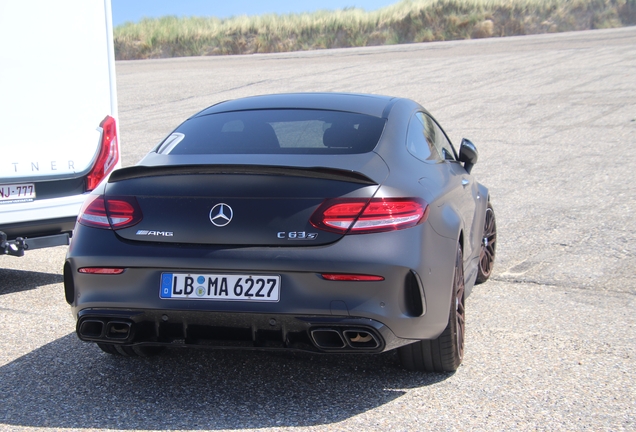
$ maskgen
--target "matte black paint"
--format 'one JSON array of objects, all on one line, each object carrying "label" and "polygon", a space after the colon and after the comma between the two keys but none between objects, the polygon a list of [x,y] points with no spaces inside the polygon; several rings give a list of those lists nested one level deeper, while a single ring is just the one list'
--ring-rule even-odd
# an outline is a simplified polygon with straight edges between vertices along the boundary
[{"label": "matte black paint", "polygon": [[[141,320],[139,326],[156,325],[158,316],[168,315],[171,323],[186,328],[195,312],[212,336],[218,317],[236,317],[236,326],[222,324],[238,331],[251,326],[260,330],[259,317],[273,315],[307,322],[322,320],[320,325],[338,327],[343,319],[363,322],[376,329],[384,351],[416,340],[437,338],[448,323],[457,243],[463,248],[466,290],[468,294],[475,281],[481,233],[489,191],[475,180],[459,161],[420,161],[406,150],[406,133],[411,115],[425,109],[411,100],[368,95],[318,94],[291,94],[254,97],[217,104],[196,115],[260,108],[336,109],[387,118],[381,139],[372,152],[355,155],[165,155],[152,152],[136,167],[113,173],[112,180],[94,194],[136,196],[145,218],[136,226],[116,232],[78,225],[67,258],[68,272],[72,277],[72,309],[75,317],[91,314],[98,316],[123,313],[149,317]],[[325,198],[342,197],[422,197],[429,205],[427,221],[409,229],[381,233],[341,236],[318,230],[317,242],[302,245],[275,237],[279,231],[312,230],[308,222],[311,213]],[[161,272],[223,273],[281,275],[280,301],[273,303],[183,300],[163,300],[158,297]],[[207,216],[213,205],[222,202],[233,206],[235,220],[221,229],[212,226]],[[366,282],[327,281],[320,277],[320,273],[352,273],[384,276],[384,281]],[[122,275],[82,275],[76,270],[89,266],[126,268]],[[173,238],[137,238],[137,229],[174,231]],[[136,336],[126,343],[158,343],[155,336]],[[280,334],[279,347],[302,349]],[[260,348],[257,336],[243,342]],[[208,170],[197,171],[193,166],[208,165]]]}]

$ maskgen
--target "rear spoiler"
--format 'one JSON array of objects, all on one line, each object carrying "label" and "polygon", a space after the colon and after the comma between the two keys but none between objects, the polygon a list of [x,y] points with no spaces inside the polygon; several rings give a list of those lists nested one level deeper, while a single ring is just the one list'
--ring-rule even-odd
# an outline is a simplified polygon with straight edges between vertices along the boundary
[{"label": "rear spoiler", "polygon": [[368,177],[358,172],[333,168],[315,167],[304,168],[300,167],[249,165],[195,165],[143,166],[139,165],[116,170],[111,174],[108,182],[113,183],[125,180],[148,177],[176,175],[215,174],[235,174],[268,175],[311,178],[350,182],[371,185],[378,184]]}]

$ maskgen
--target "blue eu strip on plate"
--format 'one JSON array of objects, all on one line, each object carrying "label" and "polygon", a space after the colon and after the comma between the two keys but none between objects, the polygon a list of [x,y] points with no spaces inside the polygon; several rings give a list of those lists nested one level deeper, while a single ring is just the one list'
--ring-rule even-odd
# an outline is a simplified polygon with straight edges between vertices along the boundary
[{"label": "blue eu strip on plate", "polygon": [[162,275],[161,288],[161,293],[160,297],[163,298],[170,298],[171,296],[172,278],[172,274],[167,273],[163,273]]}]

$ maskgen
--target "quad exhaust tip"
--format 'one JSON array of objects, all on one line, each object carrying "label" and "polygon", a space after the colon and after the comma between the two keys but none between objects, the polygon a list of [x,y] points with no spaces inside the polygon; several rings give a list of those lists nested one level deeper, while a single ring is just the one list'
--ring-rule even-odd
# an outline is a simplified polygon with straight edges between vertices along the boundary
[{"label": "quad exhaust tip", "polygon": [[132,334],[132,323],[127,321],[103,319],[86,319],[80,322],[77,332],[82,339],[90,340],[117,341],[123,342],[129,339]]},{"label": "quad exhaust tip", "polygon": [[316,329],[311,331],[311,335],[314,342],[317,347],[323,349],[341,349],[346,347],[346,344],[340,332],[336,330],[332,329]]},{"label": "quad exhaust tip", "polygon": [[[310,334],[312,341],[317,348],[329,351],[349,350],[372,351],[378,349],[382,344],[382,340],[373,330],[366,328],[357,328],[324,327],[311,329]],[[132,339],[134,330],[132,321],[107,318],[85,318],[78,323],[77,333],[80,339],[97,342],[126,343]]]},{"label": "quad exhaust tip", "polygon": [[111,321],[106,324],[106,328],[105,335],[107,339],[126,340],[130,336],[132,326],[130,322]]},{"label": "quad exhaust tip", "polygon": [[357,330],[347,330],[343,331],[345,339],[349,345],[353,348],[375,349],[375,348],[379,347],[380,343],[374,334],[368,331],[355,329]]},{"label": "quad exhaust tip", "polygon": [[372,350],[380,347],[380,342],[377,336],[372,332],[366,329],[348,329],[326,328],[318,328],[311,330],[311,336],[314,343],[318,348],[328,350],[350,349],[363,350]]}]

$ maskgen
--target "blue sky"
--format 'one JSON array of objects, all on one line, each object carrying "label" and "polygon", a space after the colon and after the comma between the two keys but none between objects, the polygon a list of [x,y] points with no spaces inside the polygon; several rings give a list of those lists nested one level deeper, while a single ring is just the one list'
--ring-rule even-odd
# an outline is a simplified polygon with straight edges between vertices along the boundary
[{"label": "blue sky", "polygon": [[115,26],[122,24],[127,21],[137,22],[144,17],[160,17],[165,15],[188,16],[215,16],[219,18],[226,18],[237,15],[259,15],[267,13],[274,13],[278,14],[310,12],[322,9],[334,10],[353,6],[369,11],[384,7],[398,2],[400,0],[264,0],[175,0],[111,0],[113,20]]}]

